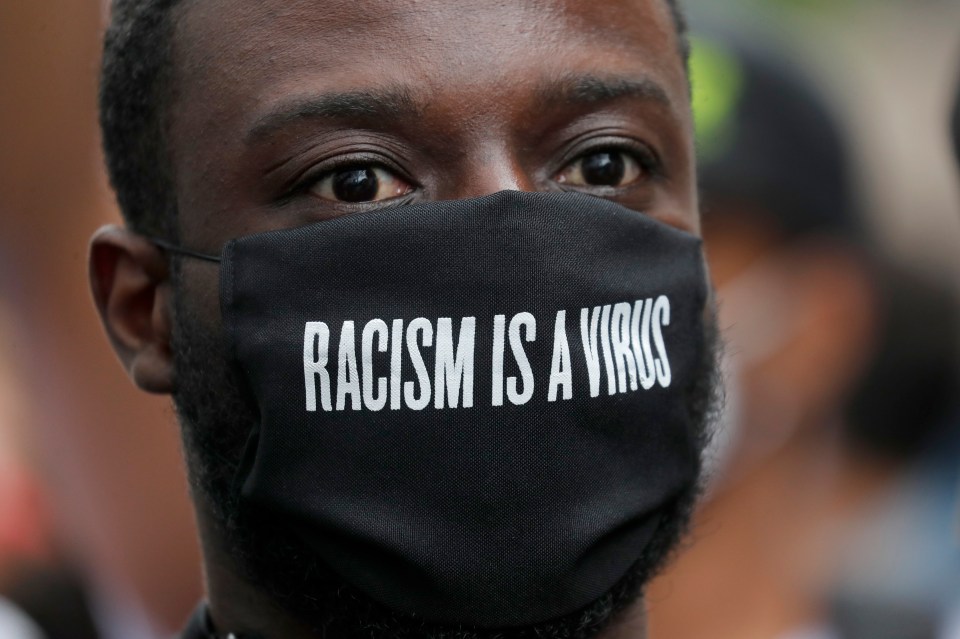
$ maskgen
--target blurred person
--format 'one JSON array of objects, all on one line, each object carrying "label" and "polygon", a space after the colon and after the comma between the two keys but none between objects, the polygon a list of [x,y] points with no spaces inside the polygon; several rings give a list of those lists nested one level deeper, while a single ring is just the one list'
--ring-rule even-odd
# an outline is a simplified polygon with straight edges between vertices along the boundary
[{"label": "blurred person", "polygon": [[0,636],[12,639],[43,639],[42,632],[20,607],[10,601],[8,593],[17,565],[25,559],[36,559],[47,555],[47,524],[36,482],[26,467],[18,440],[17,429],[26,423],[25,404],[21,386],[13,372],[12,358],[7,345],[13,340],[12,324],[5,308],[0,304]]},{"label": "blurred person", "polygon": [[6,583],[15,560],[46,560],[51,552],[51,523],[47,505],[24,439],[24,433],[29,427],[30,414],[24,385],[17,372],[21,367],[15,357],[19,352],[12,346],[19,342],[19,332],[11,314],[0,297],[0,584]]},{"label": "blurred person", "polygon": [[21,387],[21,402],[30,419],[20,435],[33,475],[19,484],[42,489],[46,540],[27,525],[34,540],[49,544],[43,560],[17,565],[3,591],[44,629],[49,637],[80,639],[90,636],[71,611],[93,616],[101,639],[158,639],[179,628],[200,595],[199,553],[179,447],[178,432],[163,404],[135,390],[103,344],[103,333],[88,292],[83,245],[94,228],[120,218],[100,160],[96,122],[97,71],[106,2],[4,2],[0,6],[0,235],[0,296],[17,337],[0,345],[17,356],[11,374]]},{"label": "blurred person", "polygon": [[[764,37],[715,28],[695,43],[692,67],[707,251],[718,294],[721,324],[726,340],[727,411],[711,450],[713,470],[709,498],[697,515],[690,546],[652,587],[648,597],[651,632],[678,639],[723,638],[746,639],[856,637],[879,638],[886,635],[857,632],[833,610],[833,572],[856,529],[911,458],[937,439],[955,406],[956,352],[950,341],[956,316],[952,296],[892,269],[879,270],[857,210],[848,152],[839,124],[813,82]],[[933,636],[892,632],[891,637]]]},{"label": "blurred person", "polygon": [[26,436],[35,422],[21,372],[25,366],[22,360],[22,332],[14,314],[10,312],[0,297],[0,637],[14,639],[94,639],[93,629],[74,571],[63,554],[47,488],[43,481],[39,461]]},{"label": "blurred person", "polygon": [[696,494],[714,390],[714,321],[701,249],[683,21],[675,4],[666,0],[483,2],[266,2],[119,0],[107,32],[101,93],[101,122],[110,173],[127,225],[102,228],[91,241],[90,272],[94,296],[110,340],[132,380],[145,391],[172,395],[180,419],[204,556],[208,604],[200,608],[185,637],[633,637],[645,637],[641,592],[679,537]]},{"label": "blurred person", "polygon": [[881,270],[882,319],[878,350],[846,410],[845,445],[865,457],[894,466],[892,481],[869,503],[869,507],[843,532],[825,593],[831,616],[843,637],[879,639],[952,639],[947,629],[950,609],[960,602],[960,553],[955,524],[956,503],[960,503],[960,358],[956,335],[960,320],[960,304],[954,287],[943,285],[904,270]]}]

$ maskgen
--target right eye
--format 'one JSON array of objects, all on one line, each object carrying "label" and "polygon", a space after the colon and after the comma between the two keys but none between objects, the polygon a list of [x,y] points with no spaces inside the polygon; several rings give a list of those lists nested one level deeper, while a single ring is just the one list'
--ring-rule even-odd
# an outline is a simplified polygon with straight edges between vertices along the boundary
[{"label": "right eye", "polygon": [[613,149],[592,152],[576,159],[562,171],[556,178],[559,183],[577,187],[607,187],[620,188],[628,186],[636,182],[644,176],[644,170],[639,161],[631,154],[625,151]]},{"label": "right eye", "polygon": [[375,165],[357,165],[332,171],[324,175],[309,189],[311,193],[322,199],[337,202],[355,203],[374,202],[403,196],[413,192],[413,187],[384,167]]}]

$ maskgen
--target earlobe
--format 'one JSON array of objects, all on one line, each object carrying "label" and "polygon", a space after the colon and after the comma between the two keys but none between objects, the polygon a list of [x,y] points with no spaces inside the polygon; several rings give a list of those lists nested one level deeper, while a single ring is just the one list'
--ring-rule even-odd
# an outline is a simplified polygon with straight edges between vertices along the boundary
[{"label": "earlobe", "polygon": [[100,228],[91,239],[89,258],[89,276],[94,300],[105,329],[113,347],[134,383],[143,390],[154,393],[171,393],[173,386],[173,365],[170,344],[170,282],[166,256],[148,240],[126,229],[113,225]]}]

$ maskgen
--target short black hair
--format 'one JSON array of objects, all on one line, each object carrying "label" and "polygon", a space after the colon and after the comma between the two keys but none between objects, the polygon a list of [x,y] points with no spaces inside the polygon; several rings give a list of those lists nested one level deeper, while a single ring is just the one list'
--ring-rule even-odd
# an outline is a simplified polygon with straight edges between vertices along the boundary
[{"label": "short black hair", "polygon": [[[180,0],[113,0],[110,24],[105,34],[99,95],[99,108],[103,147],[110,180],[126,223],[132,230],[146,235],[176,238],[176,210],[175,191],[166,140],[167,120],[172,93],[172,44],[174,28],[172,12]],[[671,10],[685,64],[689,51],[686,22],[677,0],[665,0]]]}]

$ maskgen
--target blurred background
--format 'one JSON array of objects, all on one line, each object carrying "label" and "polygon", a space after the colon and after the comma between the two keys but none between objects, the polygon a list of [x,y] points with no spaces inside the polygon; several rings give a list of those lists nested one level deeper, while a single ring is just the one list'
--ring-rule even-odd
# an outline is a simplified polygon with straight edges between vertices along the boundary
[{"label": "blurred background", "polygon": [[[726,350],[727,405],[709,452],[710,482],[691,535],[678,559],[649,589],[648,604],[652,639],[960,639],[960,220],[960,169],[950,142],[949,113],[960,82],[960,1],[947,0],[685,0],[695,35],[692,66],[707,249],[719,300]],[[168,402],[136,392],[115,360],[94,314],[86,280],[86,242],[96,227],[119,219],[102,167],[94,106],[104,3],[92,0],[10,1],[0,5],[0,637],[157,639],[178,629],[201,595],[199,560],[173,414]]]}]

